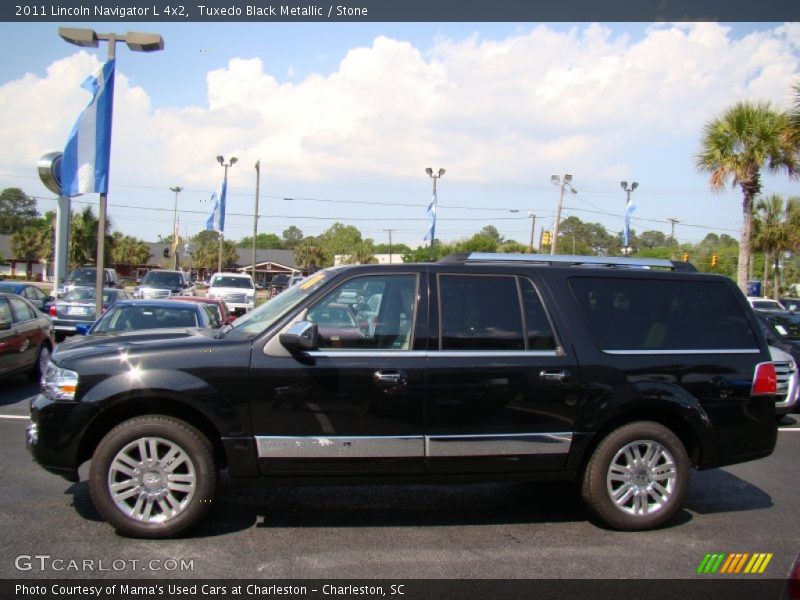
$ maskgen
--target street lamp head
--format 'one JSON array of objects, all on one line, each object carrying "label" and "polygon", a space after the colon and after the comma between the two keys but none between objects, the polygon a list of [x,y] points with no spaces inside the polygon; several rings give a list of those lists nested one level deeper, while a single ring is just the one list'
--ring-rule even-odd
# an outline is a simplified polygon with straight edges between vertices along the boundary
[{"label": "street lamp head", "polygon": [[565,174],[564,177],[564,181],[568,183],[572,181],[572,175],[570,174]]},{"label": "street lamp head", "polygon": [[621,181],[620,183],[621,187],[623,190],[627,190],[628,182],[626,181]]},{"label": "street lamp head", "polygon": [[70,43],[82,47],[92,47],[97,48],[99,44],[97,34],[93,29],[79,28],[72,28],[60,27],[58,31],[60,37]]},{"label": "street lamp head", "polygon": [[126,43],[131,51],[146,52],[160,51],[164,49],[164,42],[162,36],[157,34],[134,32],[127,32],[125,36]]},{"label": "street lamp head", "polygon": [[184,189],[180,186],[175,186],[173,187],[168,188],[173,192],[178,193],[180,192]]},{"label": "street lamp head", "polygon": [[217,162],[221,165],[225,164],[224,163],[224,158],[222,155],[218,155],[216,158]]},{"label": "street lamp head", "polygon": [[433,176],[433,172],[432,168],[429,167],[425,169],[425,171],[429,176]]},{"label": "street lamp head", "polygon": [[438,176],[440,177],[444,175],[446,171],[444,168],[440,168],[438,171]]},{"label": "street lamp head", "polygon": [[238,159],[235,157],[231,157],[230,161],[229,162],[230,166],[232,166],[238,162]]},{"label": "street lamp head", "polygon": [[551,175],[551,183],[555,185],[559,185],[560,183],[560,177],[557,175]]},{"label": "street lamp head", "polygon": [[636,189],[638,187],[638,183],[634,181],[631,185],[631,189],[632,191]]},{"label": "street lamp head", "polygon": [[578,190],[571,186],[569,188],[572,194],[577,194],[578,192]]}]

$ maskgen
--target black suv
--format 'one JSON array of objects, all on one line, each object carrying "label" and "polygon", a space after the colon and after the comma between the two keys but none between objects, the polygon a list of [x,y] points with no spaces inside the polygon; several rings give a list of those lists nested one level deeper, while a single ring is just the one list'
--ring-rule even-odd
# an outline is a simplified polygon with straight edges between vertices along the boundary
[{"label": "black suv", "polygon": [[692,468],[705,469],[769,456],[776,444],[776,375],[765,340],[743,295],[728,278],[696,273],[691,265],[669,261],[525,255],[458,254],[437,263],[332,268],[313,275],[219,331],[201,329],[135,333],[58,348],[42,379],[43,391],[32,403],[27,442],[39,464],[76,482],[79,465],[91,458],[89,482],[92,498],[101,515],[122,532],[145,537],[169,537],[199,521],[214,498],[218,469],[226,468],[231,476],[260,477],[275,483],[395,481],[462,482],[475,479],[576,480],[588,507],[601,522],[622,530],[648,529],[665,523],[683,503]]}]

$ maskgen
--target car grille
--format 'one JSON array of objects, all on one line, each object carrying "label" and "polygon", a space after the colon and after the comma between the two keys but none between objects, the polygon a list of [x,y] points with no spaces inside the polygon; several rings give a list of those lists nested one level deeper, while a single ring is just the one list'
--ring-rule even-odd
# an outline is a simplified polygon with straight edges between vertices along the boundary
[{"label": "car grille", "polygon": [[246,303],[246,296],[243,294],[227,294],[224,298],[226,302],[237,303]]},{"label": "car grille", "polygon": [[793,365],[789,362],[774,362],[777,378],[777,395],[785,395],[788,393],[790,385],[790,381],[793,374]]},{"label": "car grille", "polygon": [[146,299],[163,298],[167,298],[171,296],[170,290],[164,289],[148,289],[146,288],[141,290],[141,297]]}]

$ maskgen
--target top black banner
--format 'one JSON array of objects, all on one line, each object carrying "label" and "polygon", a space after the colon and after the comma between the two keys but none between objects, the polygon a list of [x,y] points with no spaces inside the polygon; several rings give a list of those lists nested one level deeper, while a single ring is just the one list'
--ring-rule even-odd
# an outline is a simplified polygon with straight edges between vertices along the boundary
[{"label": "top black banner", "polygon": [[305,22],[571,22],[583,21],[604,22],[711,21],[742,22],[800,21],[800,0],[627,0],[323,0],[160,0],[18,0],[0,7],[0,21],[23,22],[48,21],[63,23],[74,22]]}]

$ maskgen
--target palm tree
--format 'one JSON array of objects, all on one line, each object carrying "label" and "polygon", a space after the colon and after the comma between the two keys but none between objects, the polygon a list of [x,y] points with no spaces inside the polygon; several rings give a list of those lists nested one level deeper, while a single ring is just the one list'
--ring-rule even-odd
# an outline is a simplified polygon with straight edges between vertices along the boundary
[{"label": "palm tree", "polygon": [[[96,260],[98,220],[90,206],[85,206],[81,212],[72,215],[70,227],[69,252],[69,258],[72,268],[87,264],[94,264]],[[105,237],[105,262],[111,262],[114,239],[109,233],[111,228],[111,220],[107,218]]]},{"label": "palm tree", "polygon": [[374,247],[371,241],[366,241],[358,244],[354,247],[346,262],[349,264],[359,264],[363,265],[368,264],[377,264],[378,260],[374,255]]},{"label": "palm tree", "polygon": [[327,256],[323,248],[318,244],[308,241],[304,241],[297,245],[294,250],[294,257],[296,263],[309,273],[313,273],[325,264]]},{"label": "palm tree", "polygon": [[773,195],[768,198],[758,200],[755,206],[753,241],[755,249],[764,251],[764,284],[766,288],[768,276],[768,264],[771,257],[774,262],[774,278],[772,290],[773,296],[776,300],[780,298],[780,255],[786,252],[796,250],[800,244],[800,198],[790,198],[785,201],[781,196]]},{"label": "palm tree", "polygon": [[706,124],[701,143],[701,150],[696,156],[696,166],[699,171],[711,172],[710,185],[713,191],[722,191],[729,180],[742,191],[742,222],[737,277],[737,284],[745,292],[750,260],[754,198],[761,192],[761,170],[765,168],[773,172],[785,171],[792,176],[798,173],[798,161],[789,139],[789,114],[775,109],[768,103],[742,101],[730,108],[721,116]]}]

